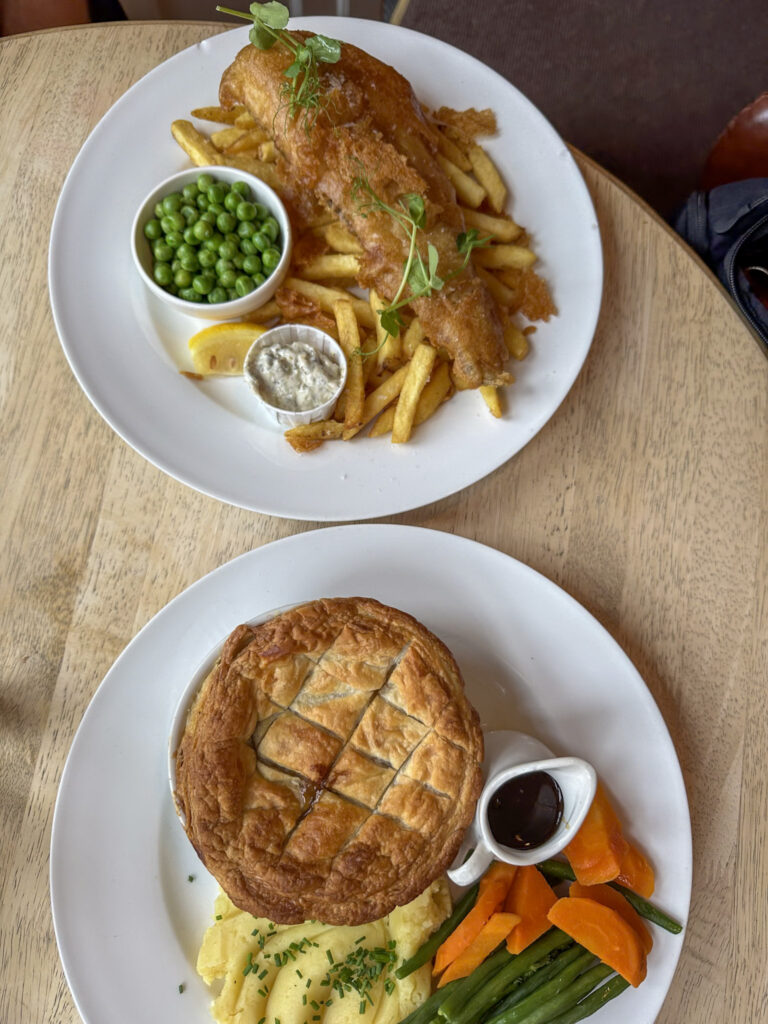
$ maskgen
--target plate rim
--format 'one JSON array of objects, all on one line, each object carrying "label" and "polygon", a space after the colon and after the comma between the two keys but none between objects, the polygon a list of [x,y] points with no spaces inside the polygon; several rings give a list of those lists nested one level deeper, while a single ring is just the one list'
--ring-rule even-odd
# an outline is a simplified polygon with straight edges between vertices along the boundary
[{"label": "plate rim", "polygon": [[[490,76],[502,87],[513,90],[517,100],[536,120],[553,145],[559,143],[570,171],[571,186],[578,191],[580,200],[591,214],[596,230],[591,233],[591,272],[596,280],[585,317],[583,358],[568,373],[561,376],[562,384],[554,391],[552,406],[538,412],[526,426],[526,436],[505,447],[498,460],[478,476],[468,473],[466,480],[453,481],[446,487],[437,485],[429,496],[407,497],[407,488],[402,488],[381,508],[347,510],[343,501],[336,502],[337,508],[302,508],[295,498],[270,502],[269,493],[251,498],[226,493],[226,488],[214,486],[183,468],[179,469],[158,446],[144,443],[121,414],[110,409],[110,404],[88,380],[87,366],[83,364],[64,327],[64,302],[57,282],[59,237],[70,194],[82,165],[86,163],[93,148],[98,146],[102,126],[114,116],[148,80],[166,73],[169,65],[188,58],[191,52],[203,50],[212,40],[238,33],[247,41],[247,27],[237,27],[216,33],[186,47],[154,67],[136,81],[115,101],[94,126],[78,152],[63,182],[52,220],[48,253],[48,284],[49,302],[56,331],[67,362],[81,390],[102,418],[126,445],[160,471],[193,490],[234,507],[289,520],[336,523],[375,519],[382,516],[400,514],[451,497],[495,472],[521,451],[546,425],[559,409],[582,371],[592,345],[600,314],[604,290],[604,254],[593,201],[577,163],[562,138],[542,111],[510,81],[476,57],[442,40],[403,26],[375,22],[376,31],[396,37],[405,34],[427,43],[446,55],[457,54],[472,67],[474,73]],[[334,25],[343,36],[346,23],[367,24],[367,19],[324,16],[309,16],[290,19],[293,26],[320,31]]]},{"label": "plate rim", "polygon": [[592,630],[596,630],[625,663],[634,686],[646,701],[659,737],[669,751],[675,771],[672,781],[678,789],[685,815],[683,832],[685,861],[686,892],[681,903],[685,909],[679,916],[685,929],[671,955],[669,982],[659,997],[649,1024],[656,1018],[673,982],[688,929],[692,883],[692,842],[690,808],[682,769],[670,732],[653,695],[629,655],[598,618],[564,588],[544,574],[511,555],[487,544],[445,531],[402,524],[360,524],[336,525],[283,537],[240,554],[193,581],[156,612],[128,642],[115,659],[94,691],[73,738],[59,782],[52,821],[48,877],[53,925],[60,961],[74,1002],[85,1024],[97,1024],[84,1015],[73,981],[74,961],[68,961],[62,946],[63,923],[56,905],[56,889],[66,884],[57,877],[56,846],[64,841],[63,808],[72,773],[77,770],[76,751],[81,735],[85,735],[90,720],[123,660],[129,659],[132,651],[143,643],[145,635],[158,627],[158,623],[169,611],[190,600],[194,591],[211,585],[212,578],[237,571],[240,564],[256,559],[265,548],[283,548],[310,543],[313,534],[344,531],[348,538],[351,531],[367,536],[367,544],[374,533],[393,539],[396,534],[423,537],[429,543],[430,535],[438,535],[438,542],[466,551],[478,550],[496,559],[513,563],[515,572],[528,576],[557,600],[564,600],[580,621]]}]

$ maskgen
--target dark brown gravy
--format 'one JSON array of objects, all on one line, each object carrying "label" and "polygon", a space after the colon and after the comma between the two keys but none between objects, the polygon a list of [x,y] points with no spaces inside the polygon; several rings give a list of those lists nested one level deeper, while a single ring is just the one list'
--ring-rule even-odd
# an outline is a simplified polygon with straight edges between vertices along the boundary
[{"label": "dark brown gravy", "polygon": [[488,806],[488,821],[492,834],[498,843],[512,849],[527,850],[541,845],[553,835],[562,817],[563,806],[562,793],[555,779],[544,771],[535,771],[513,778],[502,785],[493,793]]}]

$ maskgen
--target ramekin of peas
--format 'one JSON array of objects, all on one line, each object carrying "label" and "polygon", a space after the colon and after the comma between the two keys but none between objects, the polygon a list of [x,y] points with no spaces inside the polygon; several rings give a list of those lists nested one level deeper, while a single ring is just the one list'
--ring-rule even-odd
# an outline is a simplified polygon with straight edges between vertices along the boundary
[{"label": "ramekin of peas", "polygon": [[272,297],[288,271],[291,245],[290,223],[284,207],[276,193],[257,177],[233,168],[220,166],[192,169],[175,174],[159,184],[142,202],[132,228],[132,245],[134,260],[147,288],[180,311],[199,318],[215,320],[233,320],[260,307]]}]

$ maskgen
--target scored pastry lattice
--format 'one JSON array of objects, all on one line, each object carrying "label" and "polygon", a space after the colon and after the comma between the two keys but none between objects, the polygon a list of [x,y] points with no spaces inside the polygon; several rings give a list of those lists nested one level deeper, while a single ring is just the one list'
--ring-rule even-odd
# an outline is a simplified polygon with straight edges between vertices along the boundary
[{"label": "scored pastry lattice", "polygon": [[230,637],[189,718],[177,759],[177,795],[194,846],[235,903],[247,910],[284,923],[314,918],[331,923],[356,923],[374,919],[414,897],[445,869],[454,857],[479,795],[482,740],[475,711],[465,699],[459,669],[445,646],[412,617],[367,599],[334,599],[307,604],[259,627],[240,626]]}]

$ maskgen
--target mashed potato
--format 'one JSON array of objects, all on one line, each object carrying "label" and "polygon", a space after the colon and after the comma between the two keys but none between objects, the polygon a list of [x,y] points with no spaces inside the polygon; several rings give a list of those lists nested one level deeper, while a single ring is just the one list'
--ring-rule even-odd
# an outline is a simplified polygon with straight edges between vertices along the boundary
[{"label": "mashed potato", "polygon": [[393,973],[397,966],[411,956],[450,913],[451,902],[446,881],[439,878],[411,903],[370,924],[353,927],[328,926],[313,922],[283,927],[236,909],[222,891],[215,900],[213,925],[207,930],[198,956],[197,971],[209,986],[224,982],[210,1009],[217,1024],[396,1024],[419,1006],[431,992],[430,963],[400,981]]}]

